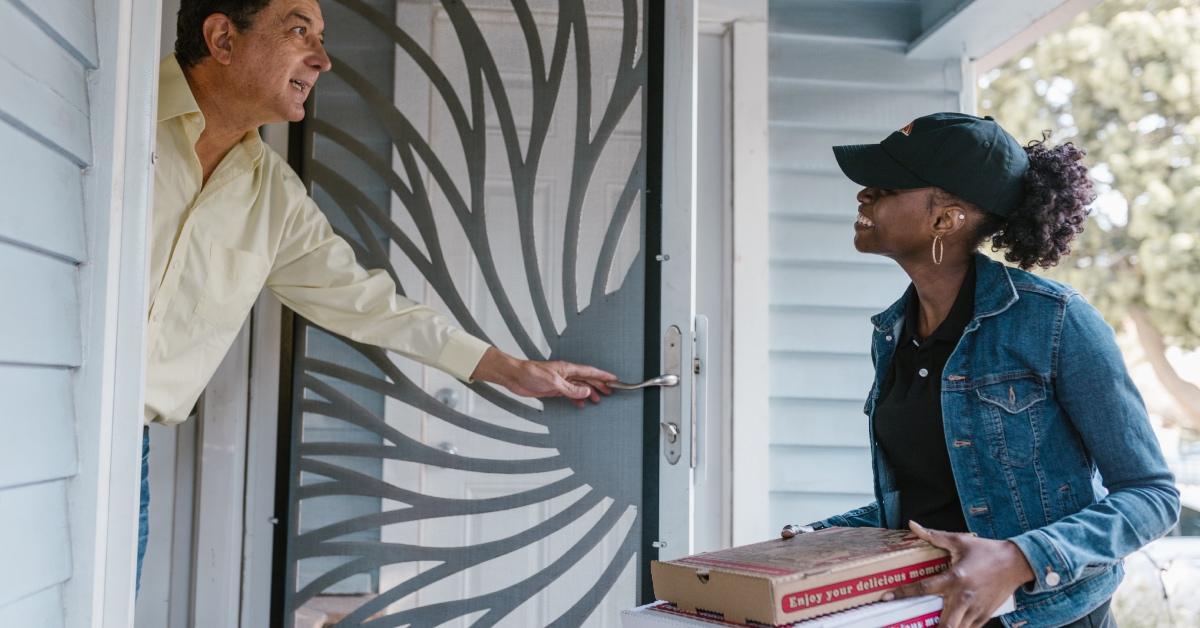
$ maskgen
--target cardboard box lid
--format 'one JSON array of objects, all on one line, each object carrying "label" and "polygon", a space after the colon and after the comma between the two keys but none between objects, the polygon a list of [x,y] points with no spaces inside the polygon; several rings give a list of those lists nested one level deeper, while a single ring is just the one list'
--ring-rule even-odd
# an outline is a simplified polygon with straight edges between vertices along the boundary
[{"label": "cardboard box lid", "polygon": [[919,539],[909,531],[872,528],[830,528],[787,539],[779,539],[652,564],[651,569],[656,597],[675,603],[683,611],[721,617],[734,622],[779,625],[878,601],[887,590],[943,572],[949,562],[948,552]]},{"label": "cardboard box lid", "polygon": [[945,551],[934,547],[906,530],[890,530],[875,528],[838,528],[834,527],[796,536],[790,539],[777,539],[718,551],[699,554],[665,562],[698,570],[721,571],[777,581],[814,577],[820,575],[852,570],[860,566],[906,555],[940,557],[948,555]]}]

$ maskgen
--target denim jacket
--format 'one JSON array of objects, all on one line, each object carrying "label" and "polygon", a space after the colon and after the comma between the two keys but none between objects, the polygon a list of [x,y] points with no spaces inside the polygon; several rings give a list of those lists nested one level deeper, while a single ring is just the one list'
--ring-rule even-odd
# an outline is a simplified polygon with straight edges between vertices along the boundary
[{"label": "denim jacket", "polygon": [[[1126,369],[1112,329],[1074,289],[977,255],[976,312],[946,364],[941,381],[945,442],[968,529],[985,538],[1011,540],[1021,549],[1037,578],[1016,592],[1016,610],[1002,617],[1006,626],[1059,626],[1080,618],[1113,595],[1123,575],[1122,558],[1169,531],[1179,518],[1179,495],[1148,420],[1146,408]],[[908,523],[899,520],[899,496],[886,456],[872,439],[875,503],[822,521],[825,526],[876,526],[898,529]],[[876,375],[864,410],[872,422],[878,395],[904,324],[905,297],[873,318],[872,356]]]}]

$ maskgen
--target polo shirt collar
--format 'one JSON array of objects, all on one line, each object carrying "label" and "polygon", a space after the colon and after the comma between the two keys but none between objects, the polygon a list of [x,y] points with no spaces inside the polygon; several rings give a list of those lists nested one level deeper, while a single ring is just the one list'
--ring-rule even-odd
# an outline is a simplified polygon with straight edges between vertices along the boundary
[{"label": "polo shirt collar", "polygon": [[[972,318],[974,313],[976,282],[976,260],[972,258],[962,284],[954,302],[947,316],[926,340],[956,341]],[[903,342],[911,342],[917,338],[915,331],[916,324],[919,319],[919,301],[914,288],[911,284],[906,294],[905,319]]]}]

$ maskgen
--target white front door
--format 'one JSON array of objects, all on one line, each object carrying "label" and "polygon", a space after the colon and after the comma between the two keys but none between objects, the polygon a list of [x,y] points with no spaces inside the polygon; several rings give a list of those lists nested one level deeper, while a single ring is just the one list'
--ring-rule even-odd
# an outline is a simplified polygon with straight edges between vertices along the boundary
[{"label": "white front door", "polygon": [[[647,7],[636,1],[398,3],[393,13],[361,0],[323,2],[335,71],[317,88],[303,131],[301,173],[335,226],[354,244],[364,265],[388,268],[404,294],[451,314],[461,326],[516,356],[589,362],[636,383],[665,373],[680,376],[680,384],[657,391],[621,392],[581,411],[562,401],[533,402],[485,385],[465,386],[442,373],[333,336],[301,322],[296,336],[288,525],[282,616],[289,626],[317,620],[376,625],[617,625],[619,611],[643,600],[648,559],[689,553],[692,543],[693,428],[697,414],[694,366],[695,11],[691,1],[668,2],[647,30]],[[664,86],[649,87],[647,41],[663,52]],[[667,114],[646,117],[653,105]]]}]

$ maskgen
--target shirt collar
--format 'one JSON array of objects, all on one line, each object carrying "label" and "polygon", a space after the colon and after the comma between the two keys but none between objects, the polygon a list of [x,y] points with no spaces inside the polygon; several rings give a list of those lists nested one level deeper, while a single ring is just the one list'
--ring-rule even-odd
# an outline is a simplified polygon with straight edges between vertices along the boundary
[{"label": "shirt collar", "polygon": [[160,122],[188,114],[202,114],[188,84],[181,67],[174,54],[170,54],[162,60],[160,64],[158,104],[158,121]]},{"label": "shirt collar", "polygon": [[[197,140],[204,126],[204,117],[193,94],[175,54],[170,54],[160,62],[158,105],[158,121],[161,122],[183,116],[194,116],[199,123],[199,127],[188,131],[193,143]],[[240,144],[253,164],[260,164],[264,151],[263,143],[257,130],[251,130],[243,137]]]}]

